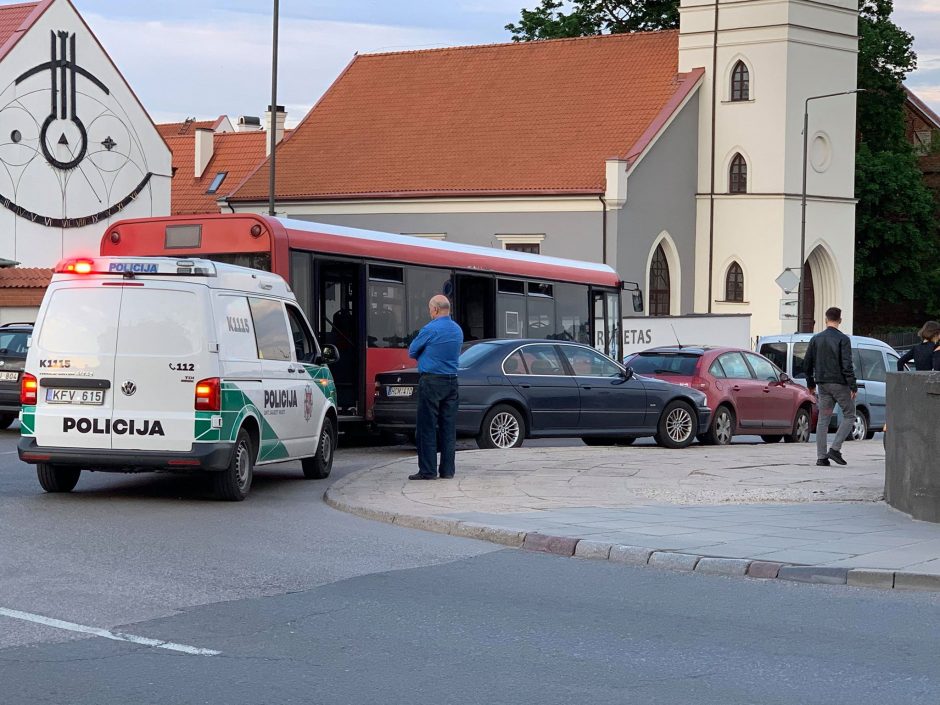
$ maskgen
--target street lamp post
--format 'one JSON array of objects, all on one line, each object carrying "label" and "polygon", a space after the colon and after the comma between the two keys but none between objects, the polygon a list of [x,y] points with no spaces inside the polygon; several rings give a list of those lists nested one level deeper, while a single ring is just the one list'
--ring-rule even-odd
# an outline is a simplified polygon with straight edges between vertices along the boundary
[{"label": "street lamp post", "polygon": [[279,7],[279,0],[273,0],[273,26],[272,49],[271,94],[271,102],[269,110],[270,120],[269,128],[270,152],[269,188],[269,216],[275,216],[275,176],[277,108],[277,74]]},{"label": "street lamp post", "polygon": [[813,96],[806,98],[804,104],[803,139],[802,170],[801,221],[800,252],[800,262],[798,292],[797,333],[802,332],[803,322],[805,257],[806,214],[807,192],[808,137],[808,106],[810,101],[838,96],[854,94],[865,92],[865,88]]}]

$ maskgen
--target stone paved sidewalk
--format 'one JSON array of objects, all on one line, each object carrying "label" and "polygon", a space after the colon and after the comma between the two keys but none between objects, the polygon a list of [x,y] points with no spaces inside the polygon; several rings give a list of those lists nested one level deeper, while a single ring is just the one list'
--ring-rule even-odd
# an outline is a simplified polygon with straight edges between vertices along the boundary
[{"label": "stone paved sidewalk", "polygon": [[884,452],[878,441],[847,443],[843,450],[849,466],[815,467],[812,444],[765,444],[716,447],[696,445],[680,451],[647,446],[608,448],[525,448],[507,451],[465,451],[458,455],[458,476],[455,480],[407,481],[407,475],[415,471],[414,458],[399,459],[353,474],[332,485],[326,500],[339,509],[407,526],[477,537],[526,548],[691,570],[786,577],[813,581],[940,589],[940,525],[915,521],[883,504]]}]

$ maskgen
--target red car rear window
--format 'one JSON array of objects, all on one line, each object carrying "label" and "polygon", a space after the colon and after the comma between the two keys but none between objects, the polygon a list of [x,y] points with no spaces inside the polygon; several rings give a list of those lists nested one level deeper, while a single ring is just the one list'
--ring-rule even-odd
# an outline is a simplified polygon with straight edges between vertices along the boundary
[{"label": "red car rear window", "polygon": [[641,353],[630,361],[629,366],[636,372],[640,374],[656,374],[686,376],[693,376],[700,356],[696,354],[678,353]]}]

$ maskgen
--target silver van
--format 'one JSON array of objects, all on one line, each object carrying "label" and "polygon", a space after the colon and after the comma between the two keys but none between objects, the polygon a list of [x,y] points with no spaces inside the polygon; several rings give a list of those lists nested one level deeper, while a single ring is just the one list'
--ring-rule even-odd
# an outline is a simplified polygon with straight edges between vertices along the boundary
[{"label": "silver van", "polygon": [[[869,439],[884,428],[886,403],[886,372],[897,370],[898,353],[888,344],[873,338],[851,335],[850,337],[854,366],[858,383],[858,392],[856,400],[857,420],[850,436],[854,440]],[[757,351],[771,360],[795,380],[805,385],[805,375],[803,364],[809,341],[814,334],[795,334],[762,336],[758,338]],[[838,411],[830,423],[830,431],[838,425],[840,416]]]}]

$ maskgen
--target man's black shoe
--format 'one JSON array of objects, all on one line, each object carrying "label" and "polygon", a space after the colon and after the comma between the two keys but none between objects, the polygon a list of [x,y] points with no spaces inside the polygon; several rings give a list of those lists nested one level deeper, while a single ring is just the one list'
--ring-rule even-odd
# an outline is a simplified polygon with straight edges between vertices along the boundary
[{"label": "man's black shoe", "polygon": [[439,475],[440,479],[454,479],[454,475]]},{"label": "man's black shoe", "polygon": [[822,459],[817,459],[816,464],[818,466],[830,466],[830,462],[828,458],[820,458]]},{"label": "man's black shoe", "polygon": [[847,461],[843,457],[840,451],[832,450],[828,450],[828,458],[843,466],[847,464]]},{"label": "man's black shoe", "polygon": [[421,475],[420,473],[416,473],[409,476],[408,477],[409,480],[434,480],[437,478],[434,476],[429,476]]}]

